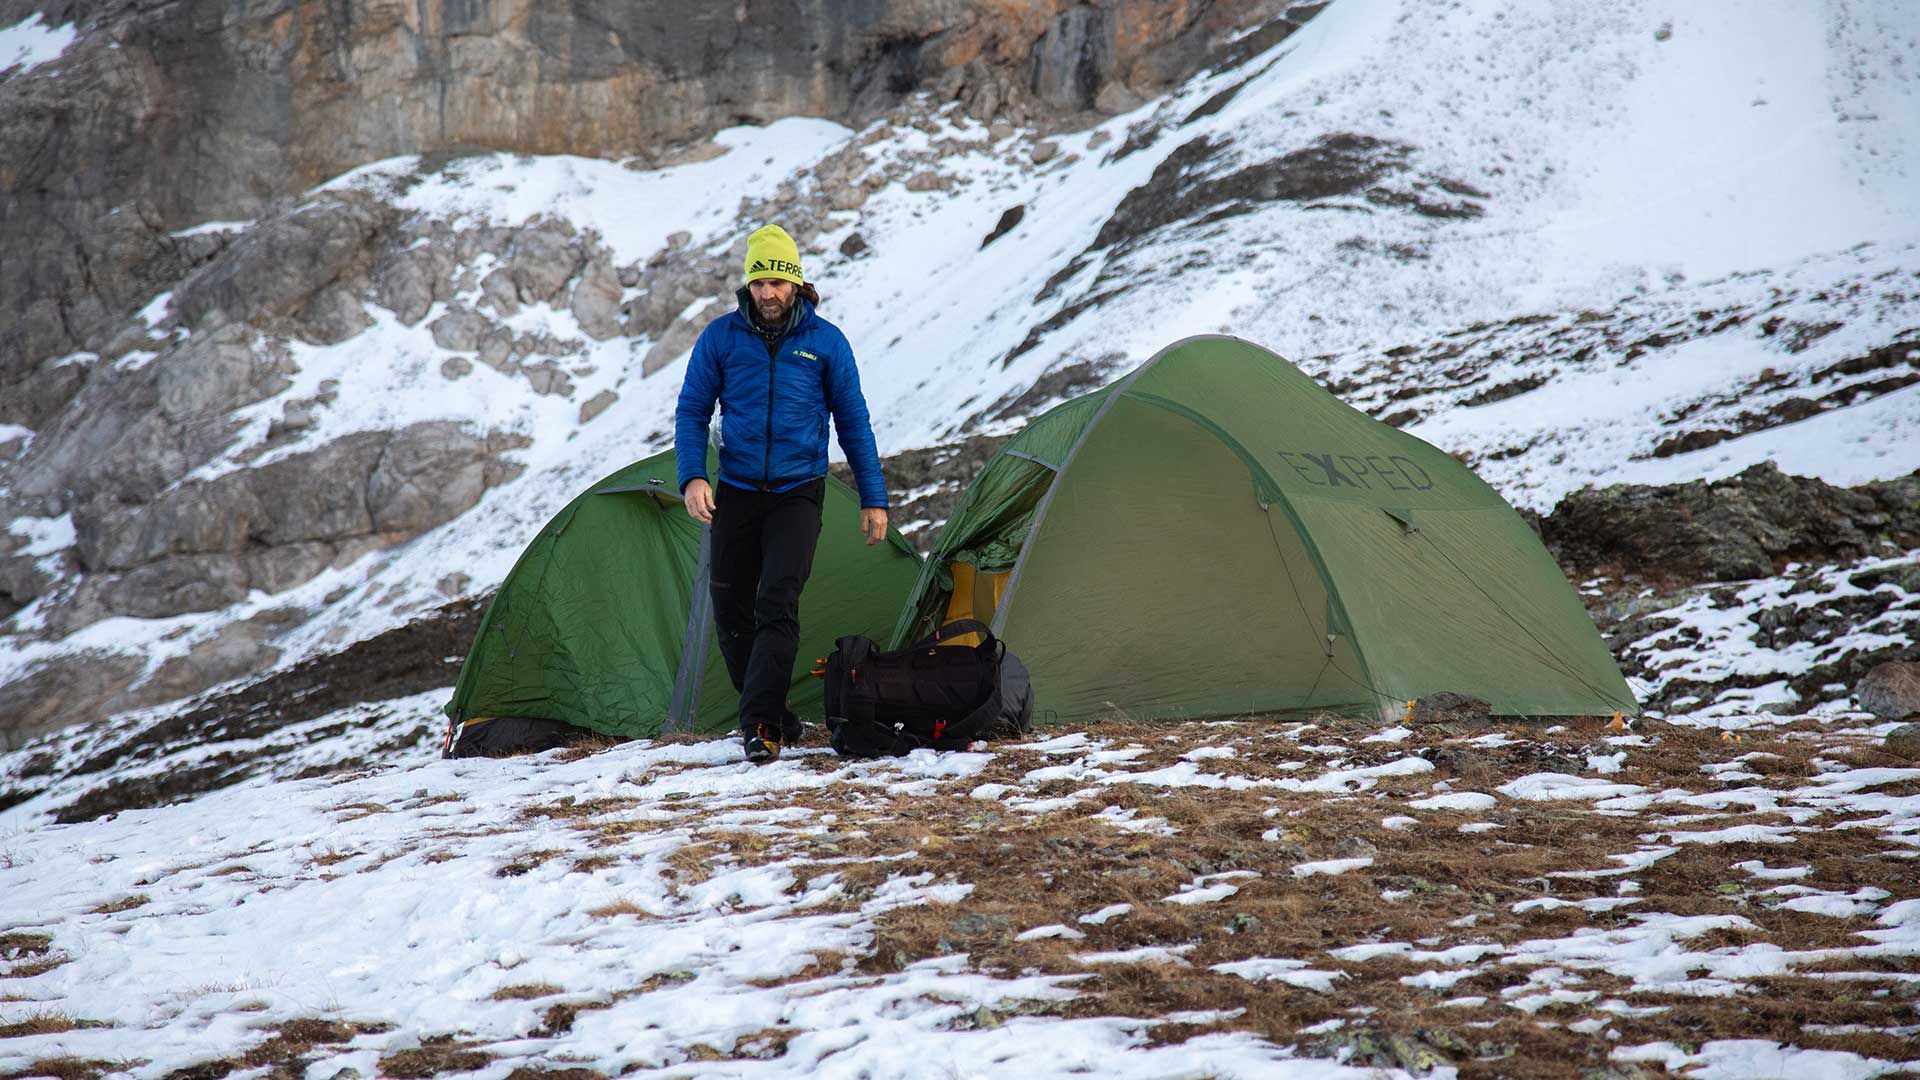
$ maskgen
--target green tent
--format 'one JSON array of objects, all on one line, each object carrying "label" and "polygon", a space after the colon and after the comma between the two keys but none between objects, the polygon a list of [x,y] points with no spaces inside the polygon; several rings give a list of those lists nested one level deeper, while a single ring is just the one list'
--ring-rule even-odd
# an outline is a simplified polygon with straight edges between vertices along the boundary
[{"label": "green tent", "polygon": [[[640,737],[675,731],[723,732],[734,729],[737,703],[715,640],[708,588],[707,528],[688,516],[676,488],[675,456],[669,451],[619,469],[574,499],[543,527],[502,583],[481,624],[445,713],[458,725],[480,717],[528,717],[559,721],[608,735]],[[869,547],[857,530],[858,498],[846,484],[827,478],[824,519],[811,577],[801,597],[801,653],[789,703],[801,716],[818,716],[822,683],[806,674],[813,658],[826,654],[840,634],[883,635],[918,570],[918,557],[896,530],[885,543]]]},{"label": "green tent", "polygon": [[1634,699],[1577,596],[1527,524],[1494,490],[1448,454],[1347,406],[1279,356],[1238,338],[1203,335],[1175,342],[1121,381],[1046,412],[1004,446],[962,497],[927,560],[890,637],[896,646],[953,617],[985,619],[1031,670],[1038,717],[1055,723],[1101,717],[1172,718],[1315,710],[1399,717],[1410,698],[1453,690],[1486,699],[1500,714],[1573,715],[1637,711]]}]

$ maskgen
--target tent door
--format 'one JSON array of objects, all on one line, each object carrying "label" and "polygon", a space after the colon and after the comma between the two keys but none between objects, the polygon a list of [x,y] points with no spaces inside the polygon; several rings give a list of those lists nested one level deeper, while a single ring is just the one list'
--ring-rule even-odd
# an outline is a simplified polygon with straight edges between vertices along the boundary
[{"label": "tent door", "polygon": [[[967,619],[990,623],[1005,592],[1010,573],[1006,571],[980,571],[971,564],[957,562],[949,564],[953,587],[942,624]],[[952,638],[950,644],[972,646],[980,643],[979,634],[969,633]]]},{"label": "tent door", "polygon": [[700,687],[707,665],[707,648],[714,634],[710,585],[711,563],[711,526],[703,526],[689,607],[689,613],[668,716],[663,727],[663,733],[692,733],[698,710]]}]

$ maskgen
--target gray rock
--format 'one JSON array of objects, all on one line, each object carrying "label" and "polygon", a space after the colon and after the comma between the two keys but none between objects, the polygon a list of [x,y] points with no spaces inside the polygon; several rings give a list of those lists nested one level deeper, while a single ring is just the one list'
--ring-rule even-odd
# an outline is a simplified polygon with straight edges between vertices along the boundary
[{"label": "gray rock", "polygon": [[521,304],[553,303],[567,284],[581,268],[583,261],[571,226],[562,221],[548,220],[518,232],[509,250],[508,274],[515,285]]},{"label": "gray rock", "polygon": [[77,556],[82,569],[90,571],[131,569],[171,555],[200,554],[237,551],[266,529],[270,518],[243,474],[234,473],[213,481],[177,488],[149,504],[127,505],[101,495],[73,509]]},{"label": "gray rock", "polygon": [[315,345],[333,345],[352,338],[373,324],[357,296],[345,286],[337,284],[322,290],[311,299],[294,318],[302,340]]},{"label": "gray rock", "polygon": [[981,913],[968,913],[949,920],[936,947],[943,952],[990,947],[1007,943],[1013,937],[1010,917],[1003,914]]},{"label": "gray rock", "polygon": [[241,559],[251,587],[269,593],[278,593],[305,583],[333,564],[337,548],[331,543],[313,541],[283,544],[245,552]]},{"label": "gray rock", "polygon": [[1894,729],[1885,736],[1884,744],[1887,750],[1913,758],[1920,759],[1920,723],[1908,723]]},{"label": "gray rock", "polygon": [[535,394],[569,396],[575,388],[567,373],[550,360],[538,363],[527,365],[522,370]]},{"label": "gray rock", "polygon": [[922,192],[938,190],[948,190],[952,185],[951,179],[931,170],[922,170],[909,177],[905,183],[906,190],[913,192]]},{"label": "gray rock", "polygon": [[164,355],[153,362],[159,407],[171,420],[186,421],[224,413],[241,406],[258,401],[286,387],[283,379],[275,379],[271,361],[255,357],[255,335],[243,324],[226,324],[202,336],[197,336],[171,354]]},{"label": "gray rock", "polygon": [[1332,849],[1334,857],[1340,859],[1363,858],[1373,858],[1379,853],[1376,845],[1362,837],[1357,835],[1349,835],[1340,840]]},{"label": "gray rock", "polygon": [[447,420],[419,423],[391,437],[366,485],[366,503],[372,517],[373,531],[412,536],[446,522],[477,503],[485,488],[487,448],[485,439],[468,433],[462,425]]},{"label": "gray rock", "polygon": [[[121,5],[89,14],[88,31],[62,56],[60,78],[12,79],[0,109],[0,158],[24,170],[0,197],[0,229],[16,257],[0,265],[0,389],[48,357],[65,354],[207,259],[223,263],[222,245],[247,246],[245,235],[173,237],[170,231],[208,220],[258,217],[322,179],[363,163],[402,154],[425,154],[419,171],[432,172],[468,146],[527,153],[567,151],[612,159],[684,144],[696,155],[719,152],[707,137],[719,128],[798,115],[830,117],[859,126],[921,90],[952,92],[977,116],[1022,118],[1034,96],[1053,116],[1089,107],[1113,81],[1147,93],[1209,62],[1208,46],[1231,31],[1277,21],[1282,3],[1207,5],[1174,0],[1071,6],[1052,18],[1008,19],[963,0],[883,5],[773,5],[738,20],[690,0],[655,6],[544,10],[537,18],[508,17],[493,8],[428,1],[417,11],[376,3],[317,8],[288,39],[282,9],[182,0],[178,3]],[[326,272],[332,255],[308,263],[284,262],[259,275],[225,271],[196,287],[190,323],[215,306],[250,321],[266,314],[248,295],[291,304],[344,274]],[[408,318],[420,317],[418,280],[382,284],[379,301]],[[326,92],[289,93],[316,73],[325,73]]]},{"label": "gray rock", "polygon": [[1621,572],[1693,582],[1738,580],[1774,574],[1776,560],[1789,559],[1830,562],[1861,556],[1885,539],[1908,546],[1920,542],[1920,473],[1849,489],[1833,487],[1817,479],[1786,476],[1771,462],[1763,462],[1725,480],[1662,486],[1617,485],[1602,489],[1586,489],[1568,494],[1541,523],[1542,538],[1575,578]]},{"label": "gray rock", "polygon": [[579,413],[579,422],[583,424],[588,423],[602,413],[619,399],[619,395],[614,391],[610,390],[603,390],[581,405]]},{"label": "gray rock", "polygon": [[1457,725],[1468,726],[1483,725],[1491,721],[1491,705],[1483,700],[1451,691],[1445,691],[1421,697],[1415,701],[1409,723],[1416,727],[1431,725]]},{"label": "gray rock", "polygon": [[496,329],[489,332],[480,343],[478,355],[479,360],[498,371],[507,372],[512,368],[514,344],[511,332],[504,329]]},{"label": "gray rock", "polygon": [[464,308],[454,307],[431,324],[429,329],[435,341],[440,347],[456,351],[466,352],[478,349],[483,336],[492,331],[494,327],[485,317]]},{"label": "gray rock", "polygon": [[1052,140],[1041,140],[1033,144],[1030,153],[1030,157],[1033,165],[1042,165],[1054,159],[1059,153],[1059,144]]},{"label": "gray rock", "polygon": [[186,655],[169,658],[149,677],[129,689],[109,706],[113,710],[142,708],[177,700],[221,683],[253,674],[278,659],[281,650],[264,642],[268,629],[248,620],[222,626],[211,638],[194,644]]},{"label": "gray rock", "polygon": [[517,287],[509,271],[503,268],[492,271],[481,281],[481,289],[484,297],[501,317],[509,317],[517,313],[521,306]]},{"label": "gray rock", "polygon": [[440,369],[442,376],[450,380],[456,380],[470,373],[473,369],[473,363],[463,357],[448,357],[442,363]]},{"label": "gray rock", "polygon": [[253,321],[295,314],[319,291],[348,276],[371,269],[373,241],[386,225],[389,211],[363,198],[324,198],[262,222],[242,234],[216,258],[179,285],[174,291],[173,310],[185,325],[197,327],[217,311],[231,321]]},{"label": "gray rock", "polygon": [[622,290],[618,276],[603,253],[588,263],[572,294],[571,309],[583,332],[596,341],[611,338],[620,332],[620,309]]},{"label": "gray rock", "polygon": [[1882,720],[1902,720],[1920,714],[1920,662],[1891,661],[1880,664],[1869,670],[1855,689],[1854,697],[1861,707]]},{"label": "gray rock", "polygon": [[123,691],[146,667],[144,658],[99,650],[90,650],[53,660],[0,685],[0,751],[15,749],[36,734],[66,725],[73,718],[97,715],[100,707]]},{"label": "gray rock", "polygon": [[406,251],[386,261],[374,275],[374,296],[379,303],[392,311],[403,325],[413,326],[423,319],[434,301],[433,272],[427,258],[415,251]]},{"label": "gray rock", "polygon": [[334,542],[375,531],[368,507],[367,484],[391,437],[381,432],[364,432],[345,436],[316,450],[282,458],[260,468],[233,475],[260,508],[261,521],[255,532],[259,540],[274,546],[312,541]]},{"label": "gray rock", "polygon": [[92,575],[81,580],[82,591],[98,582],[100,605],[112,615],[151,619],[218,609],[245,599],[250,589],[245,568],[236,556],[221,554],[197,554],[165,558],[117,575]]}]

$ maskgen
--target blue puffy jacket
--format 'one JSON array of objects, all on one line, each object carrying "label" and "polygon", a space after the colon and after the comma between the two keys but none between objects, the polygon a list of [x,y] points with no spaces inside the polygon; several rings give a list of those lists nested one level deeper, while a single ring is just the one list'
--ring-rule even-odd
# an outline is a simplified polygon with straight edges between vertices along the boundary
[{"label": "blue puffy jacket", "polygon": [[770,341],[752,325],[747,289],[738,290],[740,308],[714,321],[702,332],[693,349],[676,410],[676,448],[679,488],[705,475],[707,433],[716,400],[722,411],[721,480],[738,487],[766,491],[787,491],[828,473],[827,424],[830,416],[855,477],[862,507],[888,507],[888,495],[852,351],[841,331],[816,313],[812,304],[797,296],[785,333]]}]

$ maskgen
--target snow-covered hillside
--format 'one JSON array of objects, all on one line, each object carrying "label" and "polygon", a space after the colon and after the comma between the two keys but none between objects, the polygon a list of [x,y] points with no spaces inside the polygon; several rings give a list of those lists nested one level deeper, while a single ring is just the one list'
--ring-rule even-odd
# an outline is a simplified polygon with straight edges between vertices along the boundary
[{"label": "snow-covered hillside", "polygon": [[[856,347],[883,452],[933,444],[969,431],[1009,431],[1052,399],[1101,383],[1190,332],[1238,333],[1291,356],[1360,404],[1473,461],[1517,503],[1542,509],[1579,484],[1721,476],[1771,455],[1790,470],[1845,482],[1902,474],[1920,463],[1920,353],[1919,40],[1908,4],[1731,4],[1712,9],[1340,0],[1278,46],[1199,77],[1169,96],[1088,130],[1050,139],[966,119],[956,108],[902,111],[859,132],[808,119],[728,131],[661,171],[575,158],[397,159],[324,184],[314,197],[364,192],[453,232],[554,218],[598,236],[619,266],[729,260],[745,230],[768,217],[813,223],[807,269]],[[287,343],[290,386],[238,412],[240,430],[190,481],[271,463],[352,433],[441,419],[524,439],[520,478],[489,490],[472,511],[422,537],[207,615],[108,620],[48,641],[35,605],[16,615],[0,645],[0,682],[84,649],[143,653],[150,672],[210,641],[220,626],[269,612],[298,615],[274,641],[281,666],[389,626],[450,595],[486,595],[538,523],[592,478],[665,445],[681,367],[651,336],[595,339],[564,306],[498,307],[482,284],[494,257],[480,251],[465,265],[469,291],[410,318],[371,304],[371,326],[333,346]],[[450,308],[479,311],[519,341],[546,342],[551,364],[488,366],[430,330]],[[49,567],[58,564],[70,521],[17,519],[11,527]],[[695,298],[660,338],[695,330],[718,298]],[[164,294],[142,316],[177,340]],[[1673,438],[1706,429],[1703,449],[1674,451]],[[249,223],[212,223],[206,228],[244,237]]]},{"label": "snow-covered hillside", "polygon": [[[1517,1075],[1883,1076],[1913,1071],[1920,776],[1849,701],[1848,664],[1920,641],[1920,552],[1899,550],[1668,593],[1605,578],[1579,582],[1650,712],[1643,729],[1396,730],[1250,723],[1097,729],[979,753],[849,765],[815,749],[753,771],[730,744],[644,743],[501,763],[437,760],[442,689],[313,698],[316,677],[352,682],[356,646],[490,594],[539,525],[594,478],[666,446],[690,335],[727,304],[745,232],[768,219],[793,227],[830,316],[852,339],[884,454],[1013,431],[1048,404],[1107,382],[1181,336],[1225,331],[1279,350],[1356,406],[1462,457],[1518,506],[1542,512],[1581,486],[1723,478],[1760,461],[1846,485],[1920,469],[1920,10],[1907,0],[1565,3],[1336,0],[1277,46],[1252,33],[1210,70],[1132,112],[1065,134],[986,122],[924,97],[858,130],[817,118],[735,128],[644,162],[486,155],[373,161],[254,221],[208,222],[181,235],[264,265],[267,238],[374,207],[403,256],[440,267],[445,290],[401,276],[337,303],[317,336],[263,318],[244,349],[204,328],[205,282],[186,279],[129,313],[128,350],[64,363],[133,381],[239,354],[279,381],[221,418],[220,439],[155,504],[364,437],[449,421],[492,456],[469,509],[420,533],[356,536],[304,564],[309,575],[183,614],[82,618],[74,512],[12,518],[0,555],[54,582],[0,624],[0,689],[130,664],[126,711],[0,755],[0,1077],[480,1075],[1208,1076]],[[0,428],[0,499],[54,442],[97,417]],[[590,251],[534,303],[503,281],[522,250],[566,242]],[[0,36],[0,72],[52,58],[70,40],[34,21]],[[178,674],[196,663],[234,676],[211,690]],[[424,634],[429,663],[465,648]]]}]

